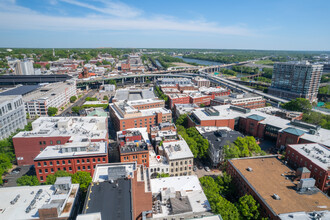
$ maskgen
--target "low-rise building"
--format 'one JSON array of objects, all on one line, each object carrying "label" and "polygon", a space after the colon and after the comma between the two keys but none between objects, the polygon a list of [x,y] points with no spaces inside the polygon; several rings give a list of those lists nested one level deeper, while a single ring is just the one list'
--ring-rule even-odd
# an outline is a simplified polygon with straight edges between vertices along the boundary
[{"label": "low-rise building", "polygon": [[[259,157],[232,159],[228,161],[227,173],[231,175],[240,195],[248,194],[253,196],[256,201],[260,204],[261,215],[270,219],[301,219],[299,218],[293,218],[295,215],[303,212],[308,213],[314,213],[314,215],[323,213],[328,216],[329,216],[330,199],[317,188],[314,187],[315,179],[304,179],[299,182],[295,181],[295,172],[288,167],[275,156],[265,156],[263,157]],[[292,218],[283,218],[288,216],[291,214]],[[310,218],[301,218],[305,220]]]},{"label": "low-rise building", "polygon": [[39,153],[34,160],[34,165],[36,170],[36,174],[40,182],[45,182],[48,175],[53,174],[57,171],[62,170],[73,174],[79,171],[83,171],[88,172],[93,176],[94,170],[96,165],[102,163],[108,163],[108,153],[107,142],[89,142],[87,138],[85,142],[80,142],[66,143],[62,145],[49,146]]},{"label": "low-rise building", "polygon": [[323,129],[319,126],[306,123],[296,120],[292,120],[292,121],[268,114],[257,109],[248,109],[237,106],[225,105],[219,105],[206,108],[197,109],[188,116],[188,127],[199,126],[203,127],[207,126],[226,127],[237,130],[246,135],[250,135],[262,139],[276,140],[276,147],[284,149],[286,145],[290,144],[309,143],[318,143],[330,148],[330,131],[326,129]]},{"label": "low-rise building", "polygon": [[186,176],[182,177],[172,177],[152,179],[150,180],[153,200],[152,212],[153,214],[152,218],[157,220],[170,219],[193,219],[206,216],[212,215],[210,205],[204,193],[197,176]]},{"label": "low-rise building", "polygon": [[185,114],[189,114],[193,111],[195,110],[193,109],[198,109],[199,107],[198,105],[194,104],[175,104],[174,106],[174,110],[176,117],[180,117],[178,116]]},{"label": "low-rise building", "polygon": [[151,144],[148,137],[147,128],[132,128],[134,129],[129,129],[117,132],[117,141],[119,145],[118,148],[119,146],[120,161],[125,163],[126,162],[135,162],[139,165],[143,165],[145,167],[149,167],[149,148],[151,148]]},{"label": "low-rise building", "polygon": [[81,217],[82,217],[86,214],[95,213],[100,213],[102,220],[122,219],[123,220],[140,220],[144,217],[149,217],[153,214],[147,211],[152,210],[152,195],[149,175],[145,168],[139,166],[134,162],[129,163],[114,163],[97,165],[93,179],[93,181],[87,190],[87,194]]},{"label": "low-rise building", "polygon": [[240,94],[236,93],[232,93],[232,94],[224,96],[218,96],[211,100],[211,106],[220,105],[225,105],[227,104],[239,106],[251,109],[257,108],[261,108],[265,106],[266,100],[261,96],[255,95],[251,93],[246,93]]},{"label": "low-rise building", "polygon": [[201,87],[210,87],[210,80],[207,79],[199,76],[196,77],[192,80],[193,84],[194,82],[196,86]]},{"label": "low-rise building", "polygon": [[23,101],[21,95],[15,96],[17,95],[7,95],[5,96],[0,96],[0,140],[8,137],[14,132],[18,129],[23,129],[24,127],[27,123],[26,119],[26,115]]},{"label": "low-rise building", "polygon": [[202,136],[206,139],[207,139],[209,143],[209,147],[207,152],[212,166],[215,167],[219,166],[220,164],[224,162],[224,146],[233,143],[239,137],[244,137],[240,132],[229,129],[231,128],[223,127],[197,127],[197,129]]},{"label": "low-rise building", "polygon": [[291,145],[287,145],[286,150],[286,159],[291,166],[295,169],[302,168],[304,167],[309,170],[310,176],[316,180],[316,186],[325,193],[330,194],[330,149],[318,144],[295,144]]},{"label": "low-rise building", "polygon": [[77,96],[75,81],[67,81],[65,82],[61,82],[49,84],[43,86],[32,92],[31,92],[23,97],[23,100],[25,104],[25,109],[28,114],[32,117],[43,116],[48,116],[47,112],[49,107],[60,108],[70,102],[69,101],[71,96]]},{"label": "low-rise building", "polygon": [[177,93],[173,94],[168,94],[169,101],[169,105],[171,109],[173,109],[176,103],[177,104],[186,104],[190,103],[190,97],[186,94]]},{"label": "low-rise building", "polygon": [[167,142],[163,142],[162,146],[160,146],[159,150],[159,154],[165,157],[166,157],[167,160],[170,166],[170,168],[169,172],[170,176],[185,176],[190,175],[192,174],[193,166],[193,158],[194,156],[191,151],[188,145],[184,139],[180,139],[180,140],[171,141]]},{"label": "low-rise building", "polygon": [[48,146],[61,145],[67,143],[76,143],[89,141],[92,142],[104,142],[108,143],[108,121],[106,117],[41,117],[32,122],[32,131],[26,131],[20,132],[13,137],[13,142],[18,165],[33,165],[35,157]]},{"label": "low-rise building", "polygon": [[0,218],[3,219],[19,220],[24,219],[31,219],[50,220],[48,219],[61,220],[74,219],[78,212],[78,198],[79,184],[71,184],[71,177],[58,177],[54,185],[24,186],[0,188],[0,198],[1,196],[0,205],[1,209]]},{"label": "low-rise building", "polygon": [[172,112],[164,107],[157,108],[143,109],[145,110],[138,109],[132,106],[126,102],[117,102],[109,105],[111,118],[112,118],[115,130],[119,131],[122,130],[132,128],[138,128],[147,127],[148,131],[150,131],[150,126],[156,125],[160,123],[171,122],[172,118]]}]

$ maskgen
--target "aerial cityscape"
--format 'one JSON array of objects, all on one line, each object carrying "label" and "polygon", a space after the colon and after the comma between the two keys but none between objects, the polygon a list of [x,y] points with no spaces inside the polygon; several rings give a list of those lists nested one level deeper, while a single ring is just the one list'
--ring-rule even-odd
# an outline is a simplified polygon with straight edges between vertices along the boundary
[{"label": "aerial cityscape", "polygon": [[329,2],[325,0],[261,1],[174,1],[50,0],[44,1],[0,0],[0,203],[0,220],[55,220],[185,220],[330,220],[330,35]]}]

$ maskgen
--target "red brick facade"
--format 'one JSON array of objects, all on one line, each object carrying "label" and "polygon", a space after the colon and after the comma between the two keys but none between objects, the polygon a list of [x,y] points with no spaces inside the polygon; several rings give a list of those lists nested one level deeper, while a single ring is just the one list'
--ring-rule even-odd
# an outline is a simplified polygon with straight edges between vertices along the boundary
[{"label": "red brick facade", "polygon": [[149,167],[149,151],[147,150],[145,151],[135,151],[127,153],[124,153],[120,152],[120,160],[122,163],[131,162],[137,162],[138,165],[142,165],[145,167]]},{"label": "red brick facade", "polygon": [[45,182],[46,178],[49,174],[53,174],[57,171],[62,170],[73,174],[79,171],[84,171],[89,172],[93,177],[95,165],[97,164],[108,163],[108,154],[107,154],[96,156],[90,155],[83,157],[61,158],[52,159],[46,160],[38,160],[34,161],[35,168],[36,170],[36,174],[40,182]]},{"label": "red brick facade", "polygon": [[[252,109],[265,107],[266,100],[260,100],[262,101],[247,102],[235,104],[231,104],[233,105],[242,107]],[[229,103],[225,103],[218,100],[211,100],[211,106],[222,105],[228,104]]]},{"label": "red brick facade", "polygon": [[311,160],[305,156],[301,154],[292,147],[289,145],[287,145],[286,152],[286,159],[291,166],[295,169],[302,167],[305,167],[311,171],[310,176],[310,177],[315,179],[316,181],[315,185],[321,190],[326,193],[330,193],[330,179],[327,178],[330,176],[330,170],[326,170],[315,163]]},{"label": "red brick facade", "polygon": [[176,103],[177,104],[189,104],[190,102],[190,98],[187,94],[187,96],[181,97],[177,97],[173,98],[170,96],[169,95],[169,100],[170,108],[173,109]]}]

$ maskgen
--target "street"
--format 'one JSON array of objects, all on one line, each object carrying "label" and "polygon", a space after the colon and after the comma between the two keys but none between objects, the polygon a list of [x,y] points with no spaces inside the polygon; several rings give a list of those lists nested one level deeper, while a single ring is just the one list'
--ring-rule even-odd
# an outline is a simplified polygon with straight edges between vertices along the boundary
[{"label": "street", "polygon": [[89,92],[78,100],[72,105],[63,111],[59,116],[64,116],[68,113],[71,113],[72,109],[71,111],[72,107],[76,106],[80,106],[85,102],[85,98],[87,97],[91,97],[97,92],[94,90],[90,90]]}]

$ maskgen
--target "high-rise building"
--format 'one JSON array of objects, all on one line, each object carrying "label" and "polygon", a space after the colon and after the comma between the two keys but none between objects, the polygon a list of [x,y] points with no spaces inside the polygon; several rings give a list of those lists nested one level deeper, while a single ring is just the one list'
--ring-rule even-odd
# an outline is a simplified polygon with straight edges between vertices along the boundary
[{"label": "high-rise building", "polygon": [[312,102],[317,101],[317,96],[321,77],[323,69],[323,65],[309,64],[311,63],[307,62],[297,62],[279,63],[275,63],[273,72],[272,81],[271,87],[269,87],[268,93],[282,98],[292,99],[299,98],[306,98]]}]

